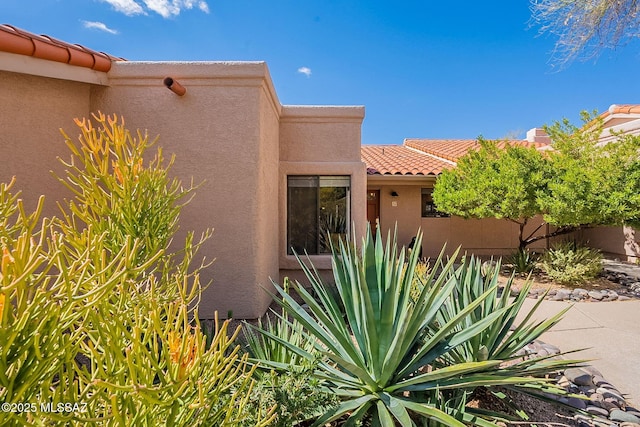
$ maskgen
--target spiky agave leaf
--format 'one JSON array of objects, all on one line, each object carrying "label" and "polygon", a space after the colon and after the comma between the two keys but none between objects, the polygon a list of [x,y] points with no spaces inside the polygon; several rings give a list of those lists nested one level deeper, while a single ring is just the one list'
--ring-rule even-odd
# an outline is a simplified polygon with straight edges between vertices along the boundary
[{"label": "spiky agave leaf", "polygon": [[[413,276],[419,251],[413,251],[406,261],[404,248],[398,251],[395,237],[389,233],[384,241],[378,230],[375,240],[369,231],[358,250],[355,241],[350,244],[341,241],[338,248],[332,247],[332,262],[336,293],[330,292],[311,263],[299,262],[311,285],[310,291],[296,282],[293,287],[308,308],[304,309],[287,291],[274,284],[279,295],[276,299],[286,314],[301,324],[324,356],[318,364],[314,375],[323,381],[325,387],[342,397],[342,404],[328,411],[315,422],[316,427],[346,416],[350,424],[369,414],[379,426],[412,426],[415,416],[450,425],[495,425],[488,421],[464,412],[464,398],[442,399],[442,392],[448,390],[470,390],[481,385],[505,385],[535,384],[542,387],[546,380],[532,377],[522,370],[503,368],[499,359],[443,364],[442,360],[453,360],[451,353],[504,319],[513,303],[498,307],[470,325],[467,321],[473,313],[491,305],[487,300],[496,296],[498,284],[492,283],[445,318],[441,315],[440,306],[453,299],[461,277],[466,276],[467,263],[456,270],[454,266],[455,254],[445,264],[442,253],[436,262],[442,269],[432,269],[426,279],[426,285],[413,300],[411,296]],[[296,354],[310,358],[310,353],[299,350]],[[415,245],[421,245],[420,233]],[[439,324],[437,329],[431,327],[437,320]]]}]

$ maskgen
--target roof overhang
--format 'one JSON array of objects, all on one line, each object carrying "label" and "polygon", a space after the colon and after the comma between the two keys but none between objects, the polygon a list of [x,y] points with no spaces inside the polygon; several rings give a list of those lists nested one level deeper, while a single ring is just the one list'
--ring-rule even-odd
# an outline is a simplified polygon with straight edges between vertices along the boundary
[{"label": "roof overhang", "polygon": [[375,174],[371,175],[367,175],[367,184],[392,185],[401,185],[406,184],[410,185],[420,183],[431,183],[436,181],[437,177],[436,175],[384,175]]},{"label": "roof overhang", "polygon": [[0,70],[11,72],[38,76],[93,84],[105,86],[109,86],[109,81],[107,73],[86,68],[29,56],[5,52],[0,51]]},{"label": "roof overhang", "polygon": [[640,135],[640,115],[637,115],[637,117],[632,117],[628,116],[626,117],[628,120],[624,122],[613,126],[605,127],[602,132],[599,139],[601,143],[605,142],[609,142],[615,140],[619,137],[619,134],[626,135]]}]

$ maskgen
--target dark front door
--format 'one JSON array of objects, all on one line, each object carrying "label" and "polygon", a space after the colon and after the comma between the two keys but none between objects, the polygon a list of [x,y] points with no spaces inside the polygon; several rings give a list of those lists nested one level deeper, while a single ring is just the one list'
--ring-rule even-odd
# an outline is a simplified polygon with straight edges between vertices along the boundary
[{"label": "dark front door", "polygon": [[372,228],[371,230],[373,235],[375,236],[376,228],[378,221],[379,223],[380,209],[380,190],[368,190],[367,195],[367,220],[369,224]]}]

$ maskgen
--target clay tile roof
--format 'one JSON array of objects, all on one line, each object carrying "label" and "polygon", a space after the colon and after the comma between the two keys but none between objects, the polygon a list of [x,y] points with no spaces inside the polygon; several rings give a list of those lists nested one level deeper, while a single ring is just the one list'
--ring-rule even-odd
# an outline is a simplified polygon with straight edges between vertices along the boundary
[{"label": "clay tile roof", "polygon": [[615,105],[615,104],[610,106],[608,110],[602,114],[603,118],[605,116],[616,114],[640,114],[640,105],[636,104],[631,104]]},{"label": "clay tile roof", "polygon": [[[439,175],[443,170],[455,167],[455,162],[470,150],[477,150],[481,147],[477,140],[460,140],[450,139],[446,140],[430,139],[405,139],[404,145],[366,145],[361,147],[361,159],[367,165],[367,175],[395,175],[406,176],[429,175]],[[504,148],[508,145],[542,148],[550,144],[539,142],[529,142],[525,140],[507,140],[498,142],[498,148]]]},{"label": "clay tile roof", "polygon": [[[479,142],[474,139],[449,139],[445,140],[435,139],[405,139],[404,144],[406,146],[450,161],[455,162],[462,156],[471,150],[479,150],[480,146]],[[508,145],[515,146],[520,146],[540,148],[549,144],[542,142],[529,142],[525,140],[506,140],[497,142],[498,148],[504,148]]]},{"label": "clay tile roof", "polygon": [[398,145],[366,145],[361,147],[361,153],[362,161],[367,165],[367,175],[399,175],[403,176],[420,175],[439,175],[444,169],[454,167],[451,163],[417,151],[407,147]]},{"label": "clay tile roof", "polygon": [[112,56],[102,52],[98,52],[76,44],[71,44],[43,35],[37,35],[7,24],[2,24],[0,27],[0,51],[29,56],[47,60],[59,62],[92,69],[98,71],[107,72],[110,70],[112,61],[122,61],[123,59]]}]

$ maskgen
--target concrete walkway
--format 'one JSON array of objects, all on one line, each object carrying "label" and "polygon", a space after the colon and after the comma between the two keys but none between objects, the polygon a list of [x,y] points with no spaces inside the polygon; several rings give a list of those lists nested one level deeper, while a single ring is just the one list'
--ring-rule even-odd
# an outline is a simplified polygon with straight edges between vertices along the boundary
[{"label": "concrete walkway", "polygon": [[[566,356],[579,359],[590,359],[589,364],[599,370],[608,381],[624,394],[627,402],[637,408],[640,404],[640,299],[622,302],[587,302],[575,303],[556,326],[542,336],[540,340],[559,347],[563,352],[585,348],[586,350]],[[571,304],[563,301],[550,301],[544,300],[533,318],[540,320],[550,317]],[[526,313],[536,301],[528,298],[521,312]]]}]

